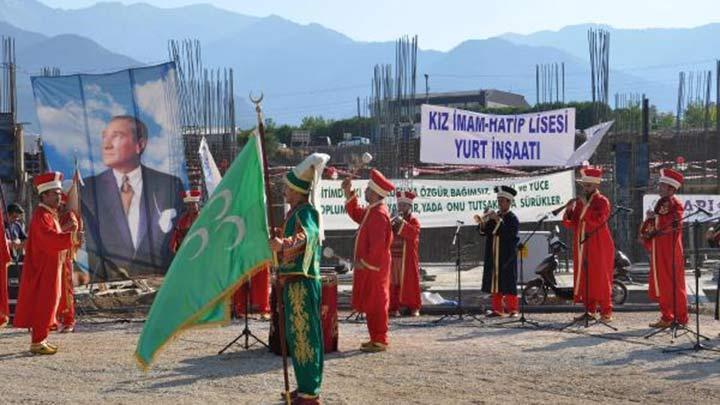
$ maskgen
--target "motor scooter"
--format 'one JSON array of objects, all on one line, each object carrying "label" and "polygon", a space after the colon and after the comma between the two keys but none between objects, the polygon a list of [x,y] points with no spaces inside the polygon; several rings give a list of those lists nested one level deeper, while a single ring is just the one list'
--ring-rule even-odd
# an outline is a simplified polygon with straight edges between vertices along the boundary
[{"label": "motor scooter", "polygon": [[[559,267],[559,260],[560,254],[568,250],[568,246],[559,237],[559,229],[557,225],[547,238],[548,242],[549,253],[536,267],[534,271],[537,277],[527,282],[524,290],[523,299],[527,305],[541,305],[546,303],[550,292],[557,298],[566,301],[573,301],[573,286],[559,286],[555,274]],[[627,299],[628,294],[626,285],[616,275],[612,284],[612,301],[614,305],[623,305]],[[620,273],[623,278],[631,280],[629,274],[630,260],[618,249],[615,256],[615,275]]]}]

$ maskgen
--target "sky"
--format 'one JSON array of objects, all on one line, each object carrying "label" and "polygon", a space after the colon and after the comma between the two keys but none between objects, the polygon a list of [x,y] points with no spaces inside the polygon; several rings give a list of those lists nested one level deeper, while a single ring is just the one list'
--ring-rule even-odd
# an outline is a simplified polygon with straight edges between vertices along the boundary
[{"label": "sky", "polygon": [[[419,35],[421,48],[447,51],[467,39],[482,39],[510,32],[525,34],[543,30],[557,30],[568,25],[588,23],[599,23],[611,25],[617,28],[670,28],[693,27],[720,21],[720,8],[715,0],[606,0],[593,2],[581,0],[386,0],[146,0],[142,2],[165,8],[201,3],[209,3],[221,8],[244,14],[262,17],[274,14],[299,23],[318,23],[360,41],[389,41],[406,34]],[[51,7],[71,9],[86,7],[95,4],[96,0],[40,0]],[[138,0],[119,0],[126,4],[138,3]]]}]

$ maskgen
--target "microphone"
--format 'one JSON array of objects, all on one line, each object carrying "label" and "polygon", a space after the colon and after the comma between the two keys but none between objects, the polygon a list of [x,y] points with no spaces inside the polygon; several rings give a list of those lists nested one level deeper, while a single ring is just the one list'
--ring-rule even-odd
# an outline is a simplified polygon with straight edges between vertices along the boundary
[{"label": "microphone", "polygon": [[698,210],[697,211],[701,212],[707,216],[710,217],[714,216],[708,211],[701,207],[697,205],[694,207]]},{"label": "microphone", "polygon": [[456,223],[460,225],[464,225],[464,221],[458,220],[456,220]]},{"label": "microphone", "polygon": [[620,207],[619,205],[615,207],[620,211],[624,211],[630,213],[634,212],[633,211],[633,209],[627,207],[621,206]]}]

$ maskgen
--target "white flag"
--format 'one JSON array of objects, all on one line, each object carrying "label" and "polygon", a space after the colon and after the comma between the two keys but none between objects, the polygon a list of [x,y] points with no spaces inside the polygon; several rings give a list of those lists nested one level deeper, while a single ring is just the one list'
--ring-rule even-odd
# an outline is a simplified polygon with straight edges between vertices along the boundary
[{"label": "white flag", "polygon": [[604,122],[588,128],[584,130],[586,137],[586,141],[575,150],[566,163],[566,167],[582,166],[584,161],[588,161],[595,152],[605,135],[613,125],[614,121],[607,122]]},{"label": "white flag", "polygon": [[212,197],[214,190],[221,181],[222,177],[217,167],[205,138],[206,137],[202,137],[199,149],[200,160],[207,190],[208,198]]}]

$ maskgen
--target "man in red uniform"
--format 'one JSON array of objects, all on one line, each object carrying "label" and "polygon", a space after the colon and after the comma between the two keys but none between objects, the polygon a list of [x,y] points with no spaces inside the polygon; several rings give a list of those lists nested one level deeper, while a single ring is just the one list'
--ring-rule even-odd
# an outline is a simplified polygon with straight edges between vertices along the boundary
[{"label": "man in red uniform", "polygon": [[[73,265],[76,252],[81,246],[75,242],[70,249],[61,253],[61,256],[64,256],[60,298],[57,315],[57,319],[59,323],[58,331],[62,333],[69,333],[74,331],[75,321],[74,289],[73,278]],[[67,207],[67,194],[62,192],[60,204],[58,208],[60,226],[63,232],[73,232],[73,229],[82,230],[81,221],[78,215]]]},{"label": "man in red uniform", "polygon": [[57,346],[48,344],[47,339],[50,327],[53,325],[59,302],[63,264],[61,252],[72,248],[74,243],[82,243],[82,232],[78,231],[76,240],[73,232],[63,232],[60,227],[57,209],[60,202],[63,174],[56,171],[36,176],[33,180],[40,196],[40,203],[33,212],[28,239],[25,249],[25,255],[14,326],[20,328],[30,328],[32,332],[30,353],[49,355],[57,353]]},{"label": "man in red uniform", "polygon": [[602,322],[612,322],[612,302],[611,298],[614,264],[615,247],[609,228],[606,222],[609,217],[611,209],[609,200],[599,192],[599,186],[602,180],[602,170],[598,168],[587,167],[580,170],[581,177],[578,181],[582,187],[582,192],[580,196],[569,202],[563,218],[563,225],[574,232],[573,254],[574,276],[574,302],[584,302],[586,313],[575,319],[582,320],[586,315],[595,318],[595,313],[599,305]]},{"label": "man in red uniform", "polygon": [[177,253],[184,238],[199,214],[199,204],[201,197],[201,190],[190,190],[181,193],[185,206],[185,210],[177,221],[171,233],[169,244],[169,248],[173,254]]},{"label": "man in red uniform", "polygon": [[420,274],[419,265],[419,241],[421,225],[417,217],[412,214],[413,201],[416,196],[410,191],[398,191],[396,195],[400,215],[394,218],[392,222],[394,235],[391,249],[392,255],[392,260],[390,288],[390,303],[389,310],[391,316],[400,316],[399,310],[402,305],[410,309],[410,315],[414,317],[419,316],[421,305]]},{"label": "man in red uniform", "polygon": [[[249,311],[255,310],[259,312],[262,320],[271,320],[270,297],[270,278],[269,267],[266,268],[256,273],[250,280],[249,286],[250,294],[250,306]],[[236,316],[240,317],[244,316],[248,289],[248,284],[246,283],[235,292],[233,296],[233,302]]]},{"label": "man in red uniform", "polygon": [[648,294],[652,300],[659,302],[662,319],[649,325],[655,328],[669,328],[674,321],[685,326],[688,322],[687,294],[686,290],[684,262],[684,251],[682,243],[682,221],[684,209],[682,204],[675,194],[682,184],[684,175],[672,169],[661,169],[658,188],[661,197],[653,210],[647,213],[647,219],[649,226],[643,236],[645,249],[650,253],[650,273]]},{"label": "man in red uniform", "polygon": [[394,190],[394,185],[378,171],[373,169],[370,174],[370,180],[364,193],[368,206],[362,208],[352,187],[350,178],[346,178],[341,184],[346,198],[346,209],[351,219],[360,225],[356,235],[354,257],[352,306],[358,312],[366,314],[370,340],[362,344],[360,350],[367,352],[385,351],[389,342],[387,337],[388,323],[389,289],[391,258],[390,248],[393,240],[391,223],[388,209],[383,199]]},{"label": "man in red uniform", "polygon": [[6,237],[5,228],[5,222],[3,216],[2,210],[0,207],[0,328],[4,327],[8,323],[9,319],[8,283],[8,267],[11,262],[11,257],[9,249],[9,242]]}]

